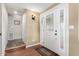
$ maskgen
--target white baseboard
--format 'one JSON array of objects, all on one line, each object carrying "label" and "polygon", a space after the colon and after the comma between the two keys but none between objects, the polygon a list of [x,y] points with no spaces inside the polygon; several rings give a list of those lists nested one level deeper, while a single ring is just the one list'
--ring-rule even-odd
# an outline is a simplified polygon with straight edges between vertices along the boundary
[{"label": "white baseboard", "polygon": [[41,43],[37,43],[35,44],[26,46],[26,48],[33,47],[31,46],[39,45]]}]

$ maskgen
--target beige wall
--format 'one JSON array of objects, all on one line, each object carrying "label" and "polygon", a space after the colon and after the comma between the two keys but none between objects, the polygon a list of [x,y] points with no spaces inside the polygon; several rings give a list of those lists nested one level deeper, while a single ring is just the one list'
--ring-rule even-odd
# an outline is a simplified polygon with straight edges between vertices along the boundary
[{"label": "beige wall", "polygon": [[78,4],[74,4],[73,2],[73,4],[69,4],[69,25],[74,25],[74,30],[70,30],[69,33],[69,55],[75,55],[73,56],[78,55],[79,57],[79,46],[78,33]]},{"label": "beige wall", "polygon": [[[31,11],[32,10],[27,10],[25,11],[26,15],[26,39],[25,39],[27,46],[30,45],[37,44],[35,43],[40,43],[40,24],[39,26],[40,13]],[[36,20],[34,20],[36,21],[32,20],[31,16],[32,18],[32,14],[36,15]],[[57,3],[53,5],[48,8],[47,11],[49,9],[52,7],[56,6],[58,3]],[[47,10],[44,11],[42,12],[44,12]]]},{"label": "beige wall", "polygon": [[[40,25],[39,27],[39,21],[40,17],[39,19],[40,14],[39,13],[28,10],[26,10],[26,32],[27,36],[26,41],[27,46],[30,45],[32,45],[40,42],[40,35],[39,37],[40,33],[40,29],[39,31],[40,27],[39,29]],[[35,20],[32,20],[32,14],[36,16]]]}]

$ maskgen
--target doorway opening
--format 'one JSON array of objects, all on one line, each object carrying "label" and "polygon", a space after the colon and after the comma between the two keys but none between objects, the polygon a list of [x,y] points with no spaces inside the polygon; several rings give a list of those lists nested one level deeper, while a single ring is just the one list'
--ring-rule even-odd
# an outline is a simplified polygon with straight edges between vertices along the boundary
[{"label": "doorway opening", "polygon": [[8,15],[8,29],[7,38],[8,44],[7,42],[6,50],[9,49],[11,49],[23,46],[26,44],[23,42],[22,35],[22,21],[23,15],[23,11],[14,10],[10,9],[7,10],[9,10]]}]

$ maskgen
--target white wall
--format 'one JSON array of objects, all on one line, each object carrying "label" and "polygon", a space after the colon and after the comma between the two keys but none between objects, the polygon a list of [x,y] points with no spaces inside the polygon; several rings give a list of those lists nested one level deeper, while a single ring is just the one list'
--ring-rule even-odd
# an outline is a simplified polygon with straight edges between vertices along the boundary
[{"label": "white wall", "polygon": [[8,26],[8,18],[7,11],[4,4],[2,4],[2,55],[6,54],[5,53],[5,49],[7,44],[7,34],[8,30],[7,32]]},{"label": "white wall", "polygon": [[13,27],[14,25],[13,29],[13,33],[14,37],[12,38],[17,39],[21,39],[22,37],[22,23],[21,19],[22,21],[22,16],[18,14],[19,15],[14,15],[16,16],[12,19],[15,20],[19,20],[20,22],[20,24],[19,25],[15,25],[14,23]]},{"label": "white wall", "polygon": [[13,40],[13,24],[12,15],[8,15],[8,40]]},{"label": "white wall", "polygon": [[[22,16],[17,14],[18,15],[14,14],[10,14],[9,16],[8,23],[8,33],[12,33],[13,35],[11,37],[11,34],[8,34],[8,40],[21,39],[22,37],[22,23],[21,19],[22,21]],[[19,20],[20,22],[20,24],[19,25],[15,25],[14,22],[14,20]]]},{"label": "white wall", "polygon": [[[21,39],[22,37],[22,29],[21,31],[22,27],[21,29],[22,25],[22,21],[20,20],[22,20],[22,16],[17,14],[18,15],[13,14],[9,14],[8,25],[8,33],[12,33],[10,34],[8,34],[8,40]],[[20,21],[20,25],[16,25],[14,24],[14,20],[19,20]]]}]

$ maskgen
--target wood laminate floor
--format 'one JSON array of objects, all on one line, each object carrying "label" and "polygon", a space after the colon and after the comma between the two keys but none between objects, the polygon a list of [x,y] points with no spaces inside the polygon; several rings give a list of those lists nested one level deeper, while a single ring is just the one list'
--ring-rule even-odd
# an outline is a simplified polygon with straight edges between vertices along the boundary
[{"label": "wood laminate floor", "polygon": [[[40,45],[36,45],[37,46],[29,47],[29,48],[26,48],[26,46],[23,46],[18,48],[14,48],[14,49],[9,49],[5,51],[5,56],[60,56],[53,52],[53,51],[50,51],[50,50]],[[41,49],[39,49],[40,47]],[[37,50],[38,48],[39,50]],[[41,52],[41,51],[43,51]],[[42,52],[44,52],[42,53]],[[44,48],[45,48],[45,49]],[[41,49],[42,49],[42,50]],[[46,50],[45,50],[46,49]],[[48,51],[47,50],[48,50]],[[45,54],[44,54],[45,53]]]},{"label": "wood laminate floor", "polygon": [[41,56],[35,49],[39,47],[41,47],[41,45],[36,45],[38,46],[34,46],[29,48],[25,48],[25,46],[20,48],[7,50],[5,52],[5,56]]}]

